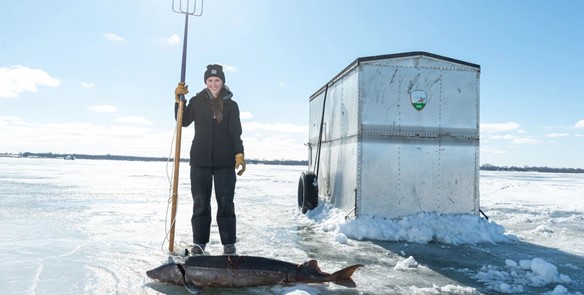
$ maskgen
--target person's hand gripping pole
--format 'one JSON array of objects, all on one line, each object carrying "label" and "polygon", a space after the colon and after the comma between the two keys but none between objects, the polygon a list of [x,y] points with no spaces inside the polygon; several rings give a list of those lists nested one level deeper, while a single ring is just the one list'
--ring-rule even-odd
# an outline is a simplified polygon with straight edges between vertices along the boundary
[{"label": "person's hand gripping pole", "polygon": [[178,85],[175,90],[175,102],[178,103],[179,103],[181,99],[185,100],[184,96],[189,93],[188,86],[185,82],[179,82]]}]

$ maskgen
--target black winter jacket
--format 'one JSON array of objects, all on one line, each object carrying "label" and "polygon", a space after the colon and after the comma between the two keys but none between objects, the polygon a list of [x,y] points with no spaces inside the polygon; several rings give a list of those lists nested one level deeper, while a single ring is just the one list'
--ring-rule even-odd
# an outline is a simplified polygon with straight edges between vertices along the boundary
[{"label": "black winter jacket", "polygon": [[[195,133],[190,152],[190,166],[220,168],[235,167],[235,155],[244,152],[244,148],[241,138],[242,130],[239,109],[237,103],[231,99],[233,95],[231,91],[224,85],[220,93],[223,98],[223,118],[220,124],[215,120],[211,104],[211,95],[206,88],[201,91],[191,98],[184,110],[182,124],[184,128],[194,122]],[[179,104],[175,102],[175,120]]]}]

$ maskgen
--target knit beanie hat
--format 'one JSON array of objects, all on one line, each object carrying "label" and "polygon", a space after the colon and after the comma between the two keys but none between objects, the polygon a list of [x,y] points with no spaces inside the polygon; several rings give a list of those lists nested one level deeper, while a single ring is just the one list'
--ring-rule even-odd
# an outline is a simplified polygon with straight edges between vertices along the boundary
[{"label": "knit beanie hat", "polygon": [[207,80],[210,77],[216,77],[220,78],[225,84],[225,77],[222,66],[217,64],[212,64],[207,66],[207,69],[204,74],[204,80],[205,84]]}]

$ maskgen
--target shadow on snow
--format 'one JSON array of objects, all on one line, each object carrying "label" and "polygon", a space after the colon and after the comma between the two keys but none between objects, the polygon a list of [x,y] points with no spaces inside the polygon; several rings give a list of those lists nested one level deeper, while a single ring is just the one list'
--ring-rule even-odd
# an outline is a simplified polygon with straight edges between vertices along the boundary
[{"label": "shadow on snow", "polygon": [[511,272],[510,268],[506,266],[505,260],[510,259],[516,262],[520,260],[531,260],[535,258],[540,258],[556,266],[559,274],[570,276],[571,282],[566,284],[560,283],[550,283],[542,287],[533,287],[526,284],[522,284],[524,294],[551,292],[556,286],[561,284],[571,292],[584,290],[584,282],[582,270],[574,267],[584,265],[584,257],[562,251],[557,249],[520,241],[507,243],[463,245],[455,245],[435,243],[429,243],[425,244],[417,243],[369,241],[405,259],[411,256],[420,264],[445,277],[457,282],[461,285],[471,287],[485,294],[500,293],[487,287],[486,284],[473,277],[480,271],[483,266],[491,265],[500,271]]}]

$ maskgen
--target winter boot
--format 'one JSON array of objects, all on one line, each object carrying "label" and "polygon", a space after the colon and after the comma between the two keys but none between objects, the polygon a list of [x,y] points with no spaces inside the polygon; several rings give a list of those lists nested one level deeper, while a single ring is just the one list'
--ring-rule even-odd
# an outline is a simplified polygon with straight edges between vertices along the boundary
[{"label": "winter boot", "polygon": [[204,249],[205,251],[206,244],[194,244],[191,250],[191,255],[201,255],[205,254]]},{"label": "winter boot", "polygon": [[236,248],[234,244],[227,244],[223,246],[223,254],[226,255],[232,255],[236,254]]}]

